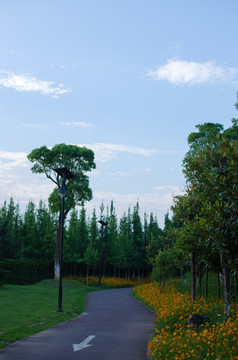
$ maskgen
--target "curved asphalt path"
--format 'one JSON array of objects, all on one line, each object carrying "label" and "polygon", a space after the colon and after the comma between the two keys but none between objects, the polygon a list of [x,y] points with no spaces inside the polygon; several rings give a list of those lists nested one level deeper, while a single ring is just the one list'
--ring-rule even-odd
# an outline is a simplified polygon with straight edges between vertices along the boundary
[{"label": "curved asphalt path", "polygon": [[[51,328],[12,344],[0,351],[0,359],[3,360],[108,360],[142,360],[146,359],[146,352],[147,342],[154,329],[154,314],[131,296],[131,289],[117,289],[98,291],[89,293],[88,298],[88,303],[86,312],[78,318],[55,327]],[[91,345],[80,350],[74,349],[73,344],[80,344],[84,341],[86,345]]]}]

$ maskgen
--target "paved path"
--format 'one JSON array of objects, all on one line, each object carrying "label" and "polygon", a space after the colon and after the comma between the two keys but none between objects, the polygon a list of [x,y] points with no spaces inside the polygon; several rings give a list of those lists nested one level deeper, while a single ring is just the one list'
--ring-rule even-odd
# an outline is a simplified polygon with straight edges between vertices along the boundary
[{"label": "paved path", "polygon": [[131,296],[131,289],[113,289],[94,292],[89,293],[87,309],[83,316],[50,329],[46,330],[10,345],[4,349],[0,351],[0,359],[3,360],[111,360],[145,360],[147,340],[153,331],[154,325],[154,314]]}]

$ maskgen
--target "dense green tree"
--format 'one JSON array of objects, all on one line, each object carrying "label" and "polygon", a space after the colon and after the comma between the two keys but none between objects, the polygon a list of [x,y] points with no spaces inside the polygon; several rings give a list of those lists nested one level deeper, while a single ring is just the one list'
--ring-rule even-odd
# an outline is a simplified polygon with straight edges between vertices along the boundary
[{"label": "dense green tree", "polygon": [[105,213],[105,206],[103,202],[102,202],[99,208],[100,208],[100,220],[104,221],[107,225],[105,226],[99,225],[98,234],[99,232],[98,252],[99,250],[99,269],[98,267],[99,274],[105,276],[106,274],[106,268],[108,264],[110,249],[110,240],[108,237],[108,226],[109,209],[107,205],[106,212],[106,216]]},{"label": "dense green tree", "polygon": [[171,278],[171,277],[176,275],[177,260],[176,256],[177,254],[174,248],[170,248],[170,249],[159,250],[155,260],[155,263],[153,269],[152,276],[153,280],[158,282],[160,287],[163,288],[166,280]]},{"label": "dense green tree", "polygon": [[21,229],[22,244],[21,245],[21,257],[29,257],[37,259],[48,259],[51,263],[53,260],[53,249],[54,245],[55,229],[56,223],[54,218],[41,200],[37,209],[35,205],[31,200],[27,206],[23,217],[23,221]]},{"label": "dense green tree", "polygon": [[0,210],[0,258],[12,258],[17,257],[19,249],[16,236],[18,233],[18,225],[19,220],[18,215],[16,217],[16,207],[14,203],[13,198],[11,198],[8,206],[6,200]]},{"label": "dense green tree", "polygon": [[238,140],[229,141],[223,137],[219,136],[217,138],[218,142],[217,146],[210,145],[205,148],[199,159],[202,163],[206,171],[201,172],[199,182],[205,187],[214,195],[208,198],[203,207],[203,216],[200,217],[200,223],[207,232],[207,243],[214,251],[218,251],[220,255],[220,259],[223,272],[225,289],[225,311],[229,316],[230,312],[230,303],[229,288],[230,282],[229,275],[232,268],[237,272],[238,242],[238,220],[237,216],[238,210]]},{"label": "dense green tree", "polygon": [[[94,264],[90,264],[91,267],[94,275],[95,273],[96,267],[98,266],[99,256],[99,235],[98,224],[97,220],[96,211],[94,207],[91,218],[88,222],[88,239],[90,246],[89,252],[90,251],[97,255],[96,258],[96,260]],[[86,250],[87,253],[88,249],[88,247]]]},{"label": "dense green tree", "polygon": [[70,214],[70,215],[67,228],[65,232],[64,251],[63,256],[64,254],[64,262],[68,269],[70,275],[76,275],[77,267],[80,262],[80,259],[82,260],[82,254],[80,258],[79,230],[79,224],[78,211],[75,209],[73,209]]},{"label": "dense green tree", "polygon": [[98,252],[95,248],[93,244],[93,243],[92,239],[90,239],[84,255],[84,261],[87,267],[87,273],[86,271],[87,281],[87,286],[88,284],[89,271],[90,267],[93,269],[97,263],[99,259]]},{"label": "dense green tree", "polygon": [[37,209],[36,210],[36,217],[37,239],[39,252],[38,256],[43,259],[47,259],[52,264],[54,260],[54,244],[56,228],[56,217],[50,213],[49,209],[47,208],[45,203],[41,200]]},{"label": "dense green tree", "polygon": [[94,207],[93,212],[91,218],[89,221],[89,239],[92,243],[93,247],[96,249],[98,246],[98,234],[99,236],[97,222],[96,211]]},{"label": "dense green tree", "polygon": [[[229,267],[236,263],[237,255],[237,234],[238,227],[236,214],[238,209],[237,196],[237,158],[238,153],[237,148],[238,131],[237,120],[233,118],[231,127],[224,131],[222,125],[207,123],[197,126],[200,132],[190,134],[189,139],[190,149],[186,155],[183,163],[187,184],[186,194],[180,200],[190,199],[191,215],[183,224],[184,213],[186,216],[186,208],[181,207],[182,201],[180,201],[180,209],[178,201],[172,208],[177,214],[177,222],[180,228],[179,234],[181,249],[187,243],[191,246],[199,249],[199,253],[200,269],[203,266],[202,261],[207,268],[214,259],[209,255],[211,247],[214,254],[219,254],[224,277],[225,289],[225,310],[228,315],[230,310],[229,297]],[[195,258],[192,254],[192,263]],[[200,218],[200,223],[196,220]]]},{"label": "dense green tree", "polygon": [[164,245],[162,238],[163,233],[162,229],[159,228],[158,222],[156,217],[151,213],[150,215],[150,219],[149,223],[147,227],[147,236],[148,238],[145,244],[147,253],[147,257],[150,264],[155,265],[155,260],[157,255],[159,251],[163,249]]},{"label": "dense green tree", "polygon": [[30,201],[27,206],[26,210],[24,214],[23,227],[23,235],[24,233],[23,239],[22,256],[25,257],[30,257],[37,258],[39,253],[37,249],[41,246],[38,242],[37,233],[36,212],[35,204],[31,201]]},{"label": "dense green tree", "polygon": [[221,124],[217,123],[213,123],[207,122],[209,123],[199,124],[195,126],[198,130],[198,132],[193,132],[189,134],[188,139],[189,150],[188,153],[193,156],[195,155],[202,149],[206,146],[213,140],[215,140],[218,133],[222,133],[224,126]]},{"label": "dense green tree", "polygon": [[84,259],[84,254],[86,250],[88,242],[88,226],[86,216],[86,211],[84,207],[85,206],[82,206],[80,211],[79,222],[79,231],[78,236],[79,250],[79,254],[80,258]]},{"label": "dense green tree", "polygon": [[132,237],[132,229],[131,218],[130,207],[128,210],[128,214],[124,213],[120,219],[119,226],[119,231],[118,238],[122,248],[122,254],[123,258],[122,265],[125,271],[125,277],[130,280],[130,274],[133,267],[133,257],[134,255]]},{"label": "dense green tree", "polygon": [[202,242],[200,241],[201,235],[195,226],[196,222],[196,216],[200,211],[202,203],[201,202],[199,196],[197,196],[196,192],[189,190],[186,194],[174,197],[174,203],[172,207],[174,221],[177,223],[176,236],[177,238],[176,243],[177,247],[183,251],[185,258],[190,258],[191,269],[192,287],[192,300],[194,301],[196,298],[196,264],[201,260],[201,256]]},{"label": "dense green tree", "polygon": [[144,244],[143,230],[142,225],[139,209],[139,204],[137,201],[137,203],[134,207],[132,215],[132,237],[134,252],[134,268],[136,269],[137,273],[138,279],[140,279],[141,273],[141,271],[143,271],[145,263],[146,256],[146,252]]},{"label": "dense green tree", "polygon": [[120,269],[123,265],[123,251],[122,244],[121,240],[118,235],[118,227],[116,213],[113,201],[111,201],[110,210],[110,215],[107,220],[108,220],[108,241],[110,238],[110,249],[109,260],[110,264],[114,269],[114,277],[115,279],[117,268],[120,272]]}]

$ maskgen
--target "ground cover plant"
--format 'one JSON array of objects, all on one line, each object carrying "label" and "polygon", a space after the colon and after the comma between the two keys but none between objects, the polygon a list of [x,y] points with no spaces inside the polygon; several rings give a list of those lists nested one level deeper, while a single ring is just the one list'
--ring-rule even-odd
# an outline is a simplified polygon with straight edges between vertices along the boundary
[{"label": "ground cover plant", "polygon": [[86,286],[78,282],[65,280],[63,282],[63,313],[57,312],[58,304],[58,281],[54,280],[45,280],[33,285],[26,285],[22,286],[16,285],[4,285],[0,287],[0,349],[8,345],[8,344],[17,340],[71,319],[80,315],[86,306],[86,297],[89,291],[96,290],[95,288]]},{"label": "ground cover plant", "polygon": [[[233,303],[229,319],[223,316],[224,302],[220,300],[216,300],[211,298],[207,301],[202,297],[198,298],[195,302],[191,302],[191,294],[179,292],[173,284],[167,283],[164,288],[160,288],[157,283],[138,286],[134,289],[135,296],[152,309],[157,315],[155,331],[154,335],[148,346],[153,360],[167,360],[174,359],[178,360],[194,358],[195,359],[233,360],[238,359],[238,339],[237,335],[238,325],[238,305]],[[209,321],[200,326],[199,330],[195,331],[188,323],[189,316],[194,313],[209,317]]]}]

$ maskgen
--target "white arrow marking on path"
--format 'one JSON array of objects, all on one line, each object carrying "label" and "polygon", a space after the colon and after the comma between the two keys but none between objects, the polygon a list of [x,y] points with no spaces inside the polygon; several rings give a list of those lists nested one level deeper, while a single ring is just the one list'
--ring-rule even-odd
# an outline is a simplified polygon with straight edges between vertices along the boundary
[{"label": "white arrow marking on path", "polygon": [[96,335],[91,335],[87,337],[84,341],[79,344],[73,344],[73,346],[74,352],[80,350],[84,349],[84,348],[92,346],[93,345],[88,345],[88,344],[95,336]]}]

